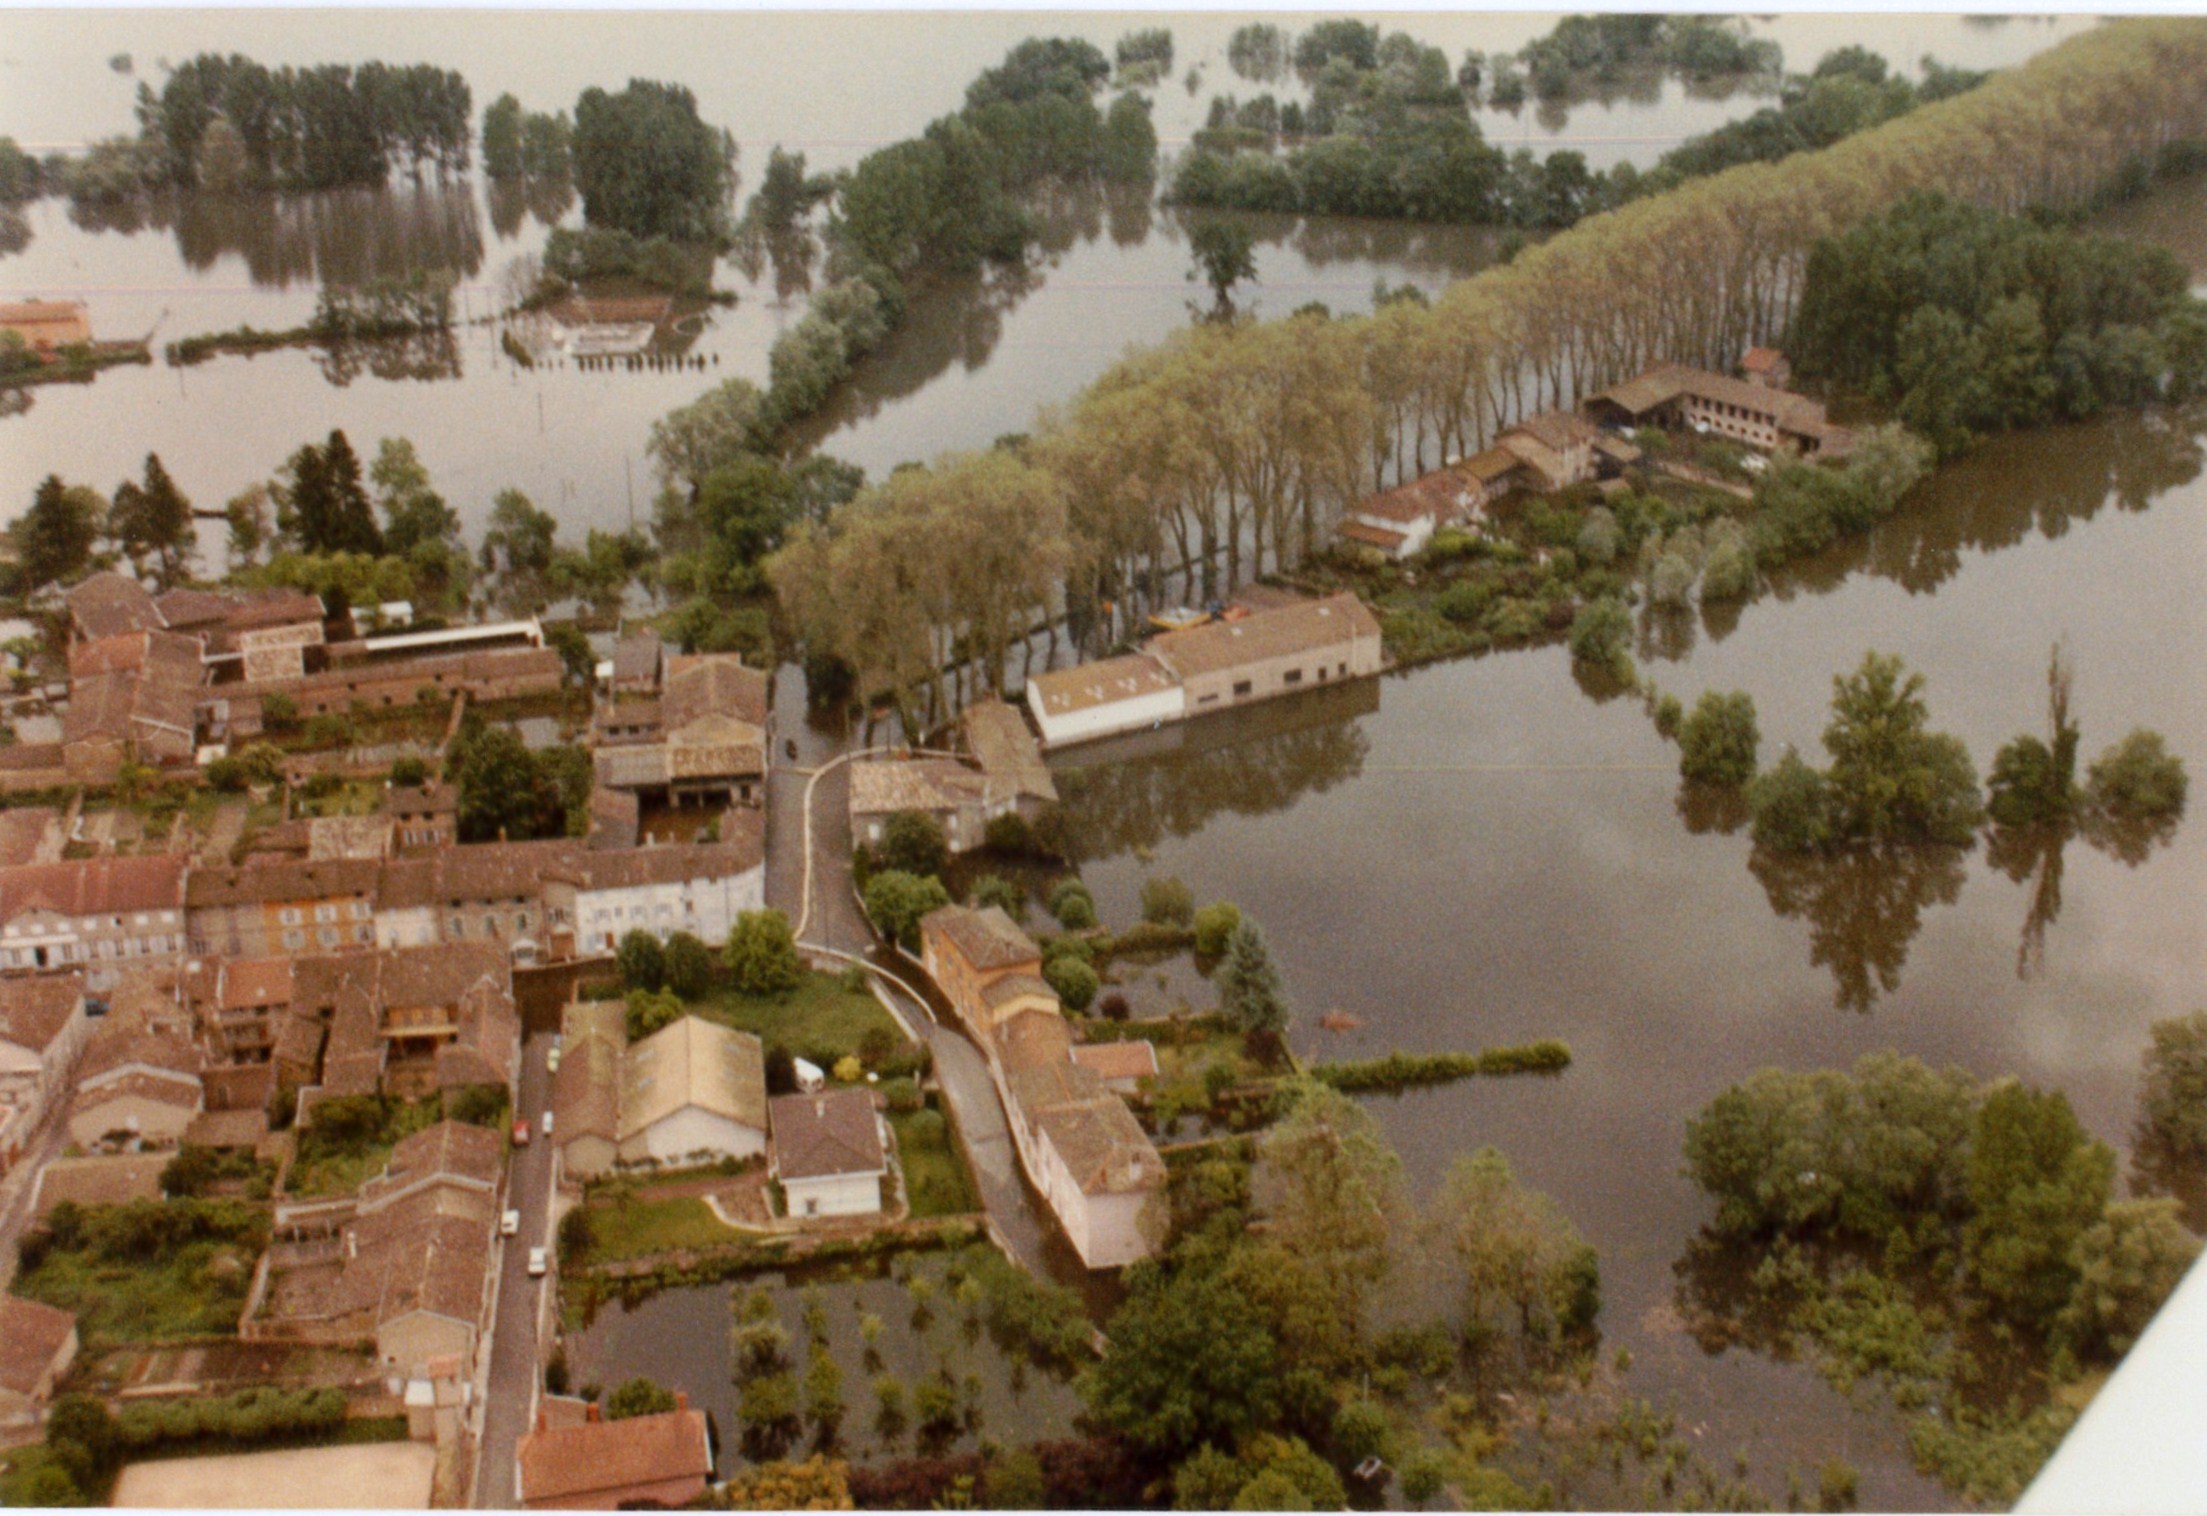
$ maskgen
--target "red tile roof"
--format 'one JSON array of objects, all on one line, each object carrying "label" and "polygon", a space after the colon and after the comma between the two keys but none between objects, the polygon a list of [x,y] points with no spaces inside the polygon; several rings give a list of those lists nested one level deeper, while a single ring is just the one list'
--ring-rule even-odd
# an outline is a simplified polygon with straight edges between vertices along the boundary
[{"label": "red tile roof", "polygon": [[11,1295],[0,1296],[0,1386],[26,1397],[36,1390],[40,1379],[51,1369],[77,1325],[73,1313]]},{"label": "red tile roof", "polygon": [[869,1090],[854,1088],[778,1097],[769,1102],[777,1172],[783,1180],[878,1173],[885,1170],[886,1163],[872,1096]]},{"label": "red tile roof", "polygon": [[182,903],[185,859],[174,854],[120,856],[0,869],[0,922],[12,921],[29,912],[43,909],[71,918],[178,909]]},{"label": "red tile roof", "polygon": [[678,1410],[611,1421],[591,1422],[523,1435],[517,1448],[521,1499],[526,1503],[553,1505],[612,1504],[611,1496],[635,1487],[711,1475],[712,1463],[705,1414],[695,1410]]}]

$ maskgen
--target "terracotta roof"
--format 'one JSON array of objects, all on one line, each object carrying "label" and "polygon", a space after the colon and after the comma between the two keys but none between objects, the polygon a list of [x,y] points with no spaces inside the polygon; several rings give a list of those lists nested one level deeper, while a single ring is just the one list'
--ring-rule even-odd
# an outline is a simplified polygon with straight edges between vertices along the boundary
[{"label": "terracotta roof", "polygon": [[1462,461],[1458,467],[1468,476],[1484,484],[1489,485],[1522,466],[1522,460],[1505,448],[1496,446],[1488,448]]},{"label": "terracotta roof", "polygon": [[[593,891],[733,878],[749,872],[763,864],[763,814],[739,810],[723,815],[723,842],[700,844],[663,844],[620,850],[590,850],[576,857],[572,868],[581,889]],[[725,834],[732,829],[739,835],[731,838]]]},{"label": "terracotta roof", "polygon": [[1506,429],[1504,434],[1521,433],[1533,437],[1550,449],[1559,453],[1574,446],[1590,445],[1600,430],[1590,422],[1573,412],[1550,409],[1531,416]]},{"label": "terracotta roof", "polygon": [[1163,1161],[1121,1100],[1107,1093],[1082,1103],[1039,1111],[1034,1120],[1071,1171],[1084,1194],[1123,1193],[1162,1186],[1166,1177]]},{"label": "terracotta roof", "polygon": [[685,1016],[627,1048],[621,1060],[620,1137],[625,1141],[686,1107],[695,1107],[762,1132],[768,1125],[761,1039],[694,1016]]},{"label": "terracotta roof", "polygon": [[269,1131],[266,1111],[259,1109],[202,1111],[185,1129],[182,1140],[186,1145],[219,1148],[254,1148]]},{"label": "terracotta roof", "polygon": [[608,1421],[593,1422],[529,1433],[521,1437],[516,1451],[522,1502],[555,1506],[582,1504],[586,1496],[610,1497],[628,1489],[684,1479],[711,1477],[712,1459],[704,1412],[695,1410],[679,1410]]},{"label": "terracotta roof", "polygon": [[1371,546],[1390,553],[1396,551],[1408,539],[1406,533],[1376,526],[1353,519],[1342,524],[1339,530],[1342,537]]},{"label": "terracotta roof", "polygon": [[586,841],[594,849],[622,849],[636,847],[640,836],[640,799],[632,792],[598,786],[593,789],[589,802],[590,828]]},{"label": "terracotta roof", "polygon": [[268,959],[230,959],[222,961],[217,989],[213,997],[214,1004],[223,1011],[287,1006],[293,998],[293,960],[286,958]]},{"label": "terracotta roof", "polygon": [[1048,1011],[1033,1009],[1017,1013],[996,1029],[994,1038],[998,1060],[1008,1070],[1014,1072],[1027,1068],[1053,1066],[1070,1067],[1071,1035],[1069,1025],[1054,1008]]},{"label": "terracotta roof", "polygon": [[235,867],[201,867],[193,869],[186,887],[186,904],[193,909],[343,898],[376,899],[380,872],[378,859],[336,858],[297,862],[268,862]]},{"label": "terracotta roof", "polygon": [[872,1096],[866,1089],[851,1088],[777,1097],[770,1102],[777,1174],[786,1181],[885,1172],[886,1162]]},{"label": "terracotta roof", "polygon": [[191,755],[197,724],[197,688],[163,681],[151,674],[123,673],[95,675],[72,680],[69,706],[63,714],[64,745],[104,739],[125,742],[148,743],[185,757]]},{"label": "terracotta roof", "polygon": [[25,806],[0,810],[0,867],[18,867],[40,861],[57,861],[64,842],[61,832],[59,813],[50,807]]},{"label": "terracotta roof", "polygon": [[110,856],[95,859],[0,869],[0,922],[12,921],[31,911],[46,910],[69,918],[176,910],[183,902],[184,858],[170,853],[138,856]]},{"label": "terracotta roof", "polygon": [[1749,373],[1768,372],[1786,363],[1785,356],[1781,350],[1765,346],[1758,346],[1748,349],[1741,359],[1741,368]]},{"label": "terracotta roof", "polygon": [[905,811],[934,813],[981,805],[987,799],[988,785],[984,775],[954,758],[921,758],[856,760],[849,765],[849,811],[854,815],[879,815]]},{"label": "terracotta roof", "polygon": [[1147,645],[1150,653],[1184,679],[1203,674],[1224,671],[1281,656],[1334,646],[1359,638],[1379,639],[1380,629],[1376,619],[1353,593],[1342,593],[1290,606],[1260,611],[1239,620],[1220,622],[1156,637]]},{"label": "terracotta roof", "polygon": [[103,1076],[135,1065],[187,1077],[195,1090],[199,1082],[200,1055],[197,1046],[182,1033],[150,1027],[143,1015],[124,1009],[119,1001],[109,1013],[95,1022],[74,1079],[79,1088]]},{"label": "terracotta roof", "polygon": [[1689,394],[1704,399],[1735,405],[1754,414],[1770,417],[1779,429],[1820,436],[1830,430],[1821,404],[1804,396],[1677,364],[1666,364],[1590,396],[1588,403],[1610,402],[1637,417]]},{"label": "terracotta roof", "polygon": [[923,938],[932,935],[949,944],[971,968],[984,971],[1040,962],[1040,948],[1001,908],[993,906],[981,910],[955,905],[941,907],[922,918],[920,925]]},{"label": "terracotta roof", "polygon": [[1036,974],[1013,972],[992,981],[982,992],[982,1000],[992,1009],[1024,995],[1046,996],[1054,1005],[1058,998],[1055,990],[1043,979]]},{"label": "terracotta roof", "polygon": [[230,609],[230,601],[222,594],[186,587],[167,590],[155,598],[155,604],[166,626],[172,629],[188,629],[208,626],[222,621]]},{"label": "terracotta roof", "polygon": [[200,644],[196,638],[169,631],[144,630],[71,644],[68,660],[72,680],[114,673],[141,673],[165,685],[196,687],[206,679]]},{"label": "terracotta roof", "polygon": [[40,1380],[52,1369],[76,1327],[76,1317],[69,1312],[9,1294],[0,1296],[0,1386],[25,1397],[37,1390]]},{"label": "terracotta roof", "polygon": [[1571,469],[1559,452],[1534,435],[1518,431],[1508,431],[1501,436],[1497,446],[1513,455],[1529,468],[1540,474],[1551,487],[1560,486],[1570,475]]},{"label": "terracotta roof", "polygon": [[618,1049],[626,1045],[626,1014],[624,1002],[617,1000],[583,1000],[570,1002],[562,1009],[561,1032],[566,1050],[569,1054],[584,1039],[601,1038]]},{"label": "terracotta roof", "polygon": [[432,1187],[412,1191],[380,1209],[363,1212],[350,1230],[350,1247],[336,1291],[338,1313],[365,1312],[379,1328],[414,1312],[428,1312],[475,1326],[479,1323],[494,1243],[495,1215],[490,1206],[454,1209],[445,1194]]},{"label": "terracotta roof", "polygon": [[1159,1071],[1154,1045],[1146,1039],[1129,1039],[1117,1042],[1080,1044],[1071,1049],[1072,1060],[1107,1081],[1154,1077]]},{"label": "terracotta roof", "polygon": [[1429,518],[1439,522],[1447,522],[1464,510],[1471,481],[1459,464],[1434,471],[1359,502],[1353,509],[1351,515],[1407,523]]},{"label": "terracotta roof", "polygon": [[502,1134],[490,1128],[446,1119],[407,1136],[393,1146],[383,1174],[365,1182],[359,1195],[365,1208],[374,1205],[379,1199],[431,1178],[450,1178],[495,1187],[503,1168],[504,1151]]},{"label": "terracotta roof", "polygon": [[202,1088],[196,1074],[186,1078],[177,1071],[153,1073],[133,1069],[112,1074],[99,1085],[82,1084],[71,1094],[70,1109],[74,1114],[89,1113],[114,1100],[141,1099],[168,1105],[196,1113],[203,1104]]},{"label": "terracotta roof", "polygon": [[294,588],[279,587],[258,591],[230,592],[221,617],[227,627],[238,632],[322,622],[327,614],[323,601],[312,593]]},{"label": "terracotta roof", "polygon": [[661,706],[663,724],[670,733],[710,715],[730,716],[753,727],[764,727],[768,712],[767,674],[744,664],[738,656],[727,654],[669,656]]},{"label": "terracotta roof", "polygon": [[[621,1084],[619,1043],[594,1034],[576,1040],[570,1033],[559,1067],[553,1078],[553,1107],[557,1121],[557,1139],[563,1145],[581,1136],[596,1136],[609,1142],[617,1141],[620,1133],[619,1112]],[[619,1012],[623,1009],[620,1002],[606,1002]]]},{"label": "terracotta roof", "polygon": [[271,1063],[226,1064],[203,1067],[201,1075],[207,1105],[210,1112],[226,1114],[249,1114],[265,1118],[265,1110],[275,1088],[275,1066]]},{"label": "terracotta roof", "polygon": [[136,579],[108,570],[89,577],[67,591],[66,600],[74,623],[84,638],[97,640],[125,633],[159,629],[164,623],[151,594]]},{"label": "terracotta roof", "polygon": [[961,717],[967,745],[984,772],[1000,785],[1008,786],[1013,795],[1054,803],[1059,795],[1037,741],[1020,709],[995,697],[967,706]]},{"label": "terracotta roof", "polygon": [[579,840],[555,839],[515,843],[460,844],[414,858],[390,859],[381,865],[379,907],[388,910],[502,899],[530,899],[539,896],[546,877],[573,878],[573,864],[585,851]]},{"label": "terracotta roof", "polygon": [[1157,658],[1147,653],[1134,653],[1029,677],[1026,687],[1030,704],[1039,700],[1043,714],[1057,716],[1170,690],[1179,682]]},{"label": "terracotta roof", "polygon": [[35,1213],[41,1221],[63,1200],[84,1206],[123,1204],[136,1199],[155,1199],[161,1195],[159,1177],[172,1155],[165,1153],[145,1153],[128,1155],[56,1159],[40,1172]]}]

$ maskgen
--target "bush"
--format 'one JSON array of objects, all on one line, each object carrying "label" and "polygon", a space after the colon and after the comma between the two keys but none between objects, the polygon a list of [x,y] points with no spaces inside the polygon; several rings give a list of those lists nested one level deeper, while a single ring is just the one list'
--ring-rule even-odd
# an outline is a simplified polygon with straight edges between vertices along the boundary
[{"label": "bush", "polygon": [[1448,1053],[1417,1055],[1395,1052],[1381,1058],[1316,1065],[1310,1072],[1315,1079],[1345,1093],[1396,1091],[1411,1087],[1439,1084],[1473,1076],[1560,1072],[1573,1061],[1569,1045],[1554,1038],[1527,1044],[1489,1049],[1476,1053]]},{"label": "bush", "polygon": [[620,938],[615,951],[616,964],[624,984],[628,989],[656,992],[664,988],[666,977],[664,950],[658,939],[649,932],[641,929],[631,929]]},{"label": "bush", "polygon": [[1752,697],[1739,690],[1726,695],[1706,690],[1680,726],[1680,773],[1689,781],[1735,788],[1747,785],[1756,775],[1759,732]]},{"label": "bush", "polygon": [[712,953],[704,942],[690,932],[675,932],[666,942],[664,954],[665,983],[668,990],[686,1000],[697,1000],[711,989],[713,973]]},{"label": "bush", "polygon": [[2186,802],[2187,779],[2181,759],[2168,752],[2161,734],[2138,727],[2095,759],[2088,769],[2087,790],[2092,804],[2105,814],[2120,819],[2154,820],[2180,815]]},{"label": "bush", "polygon": [[1622,602],[1612,597],[1603,597],[1580,608],[1570,623],[1569,646],[1573,660],[1586,666],[1608,670],[1622,678],[1630,670],[1629,648],[1632,632],[1631,617]]},{"label": "bush", "polygon": [[1118,990],[1113,990],[1103,994],[1097,1005],[1097,1012],[1108,1020],[1115,1022],[1124,1022],[1130,1018],[1131,1008],[1126,996]]},{"label": "bush", "polygon": [[744,994],[766,996],[786,994],[802,984],[806,969],[797,949],[788,919],[780,910],[770,908],[740,913],[725,946],[723,958],[734,986]]},{"label": "bush", "polygon": [[1025,890],[1015,883],[995,875],[986,875],[976,881],[969,895],[971,905],[978,909],[994,907],[1002,910],[1016,922],[1024,922],[1028,902]]},{"label": "bush", "polygon": [[1077,1012],[1085,1011],[1094,999],[1100,986],[1100,979],[1095,969],[1077,958],[1061,955],[1044,966],[1044,976],[1067,1009]]},{"label": "bush", "polygon": [[1217,901],[1198,910],[1194,915],[1195,951],[1201,957],[1216,959],[1223,955],[1241,919],[1238,907],[1228,901]]},{"label": "bush", "polygon": [[426,761],[417,756],[402,756],[394,762],[388,776],[390,785],[401,787],[413,787],[428,783],[429,771]]},{"label": "bush", "polygon": [[1144,922],[1185,927],[1192,923],[1195,910],[1192,892],[1184,882],[1174,876],[1162,876],[1146,880],[1141,891],[1141,914]]},{"label": "bush", "polygon": [[1069,931],[1085,930],[1096,925],[1096,916],[1093,901],[1087,888],[1075,877],[1060,881],[1053,889],[1049,901],[1049,909],[1052,916]]},{"label": "bush", "polygon": [[884,824],[882,841],[878,850],[878,862],[882,868],[925,877],[941,875],[949,860],[949,846],[942,827],[933,817],[917,811],[900,811],[890,815]]},{"label": "bush", "polygon": [[864,905],[876,929],[909,952],[919,951],[919,920],[933,910],[951,903],[939,878],[917,876],[900,870],[884,870],[871,876],[864,888]]},{"label": "bush", "polygon": [[1036,851],[1036,841],[1033,831],[1024,817],[1014,812],[990,819],[986,824],[984,832],[984,845],[989,851],[1009,856],[1028,856]]}]

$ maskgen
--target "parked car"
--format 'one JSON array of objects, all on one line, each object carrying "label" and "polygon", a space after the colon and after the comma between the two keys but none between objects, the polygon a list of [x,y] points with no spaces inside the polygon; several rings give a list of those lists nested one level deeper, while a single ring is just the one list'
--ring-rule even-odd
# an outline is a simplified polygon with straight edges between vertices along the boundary
[{"label": "parked car", "polygon": [[517,1235],[520,1223],[520,1212],[515,1209],[508,1209],[503,1212],[500,1225],[500,1235],[509,1237]]},{"label": "parked car", "polygon": [[540,1246],[529,1249],[527,1265],[527,1272],[530,1277],[542,1277],[548,1272],[548,1256],[546,1248]]},{"label": "parked car", "polygon": [[560,1065],[561,1053],[559,1046],[553,1045],[547,1055],[547,1072],[556,1073]]},{"label": "parked car", "polygon": [[543,1114],[541,1125],[542,1132],[548,1139],[552,1137],[554,1132],[554,1112],[548,1108]]},{"label": "parked car", "polygon": [[529,1123],[523,1118],[515,1120],[512,1131],[512,1141],[514,1146],[527,1146],[530,1141],[530,1134]]}]

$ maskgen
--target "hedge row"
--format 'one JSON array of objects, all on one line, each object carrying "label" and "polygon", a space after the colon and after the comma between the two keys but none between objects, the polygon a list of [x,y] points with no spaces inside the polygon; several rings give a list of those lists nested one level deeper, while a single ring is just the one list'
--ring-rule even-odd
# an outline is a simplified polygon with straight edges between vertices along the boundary
[{"label": "hedge row", "polygon": [[1467,1077],[1532,1073],[1558,1073],[1573,1060],[1569,1045],[1553,1038],[1522,1045],[1489,1049],[1474,1053],[1447,1053],[1418,1055],[1395,1052],[1382,1058],[1317,1065],[1310,1069],[1311,1076],[1345,1093],[1380,1092],[1447,1083]]}]

